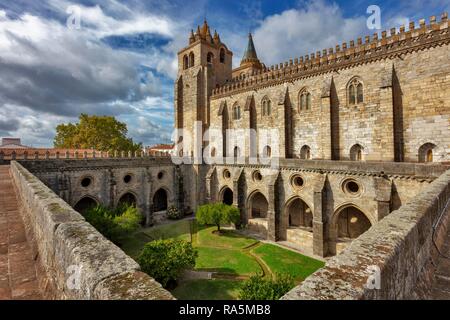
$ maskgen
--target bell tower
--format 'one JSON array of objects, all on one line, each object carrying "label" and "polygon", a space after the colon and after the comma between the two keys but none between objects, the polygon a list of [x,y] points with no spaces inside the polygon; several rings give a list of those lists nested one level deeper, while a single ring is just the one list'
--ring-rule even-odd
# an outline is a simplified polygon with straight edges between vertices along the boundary
[{"label": "bell tower", "polygon": [[231,79],[232,73],[232,58],[233,54],[222,42],[216,30],[212,36],[208,22],[205,20],[202,26],[198,26],[196,32],[191,30],[189,37],[189,45],[178,52],[178,74],[175,86],[175,129],[183,129],[183,140],[187,133],[191,136],[192,143],[183,143],[182,150],[180,150],[180,140],[176,141],[178,144],[177,154],[196,158],[201,156],[201,148],[195,148],[194,139],[200,139],[205,130],[209,128],[210,120],[210,97],[213,89],[224,84]]}]

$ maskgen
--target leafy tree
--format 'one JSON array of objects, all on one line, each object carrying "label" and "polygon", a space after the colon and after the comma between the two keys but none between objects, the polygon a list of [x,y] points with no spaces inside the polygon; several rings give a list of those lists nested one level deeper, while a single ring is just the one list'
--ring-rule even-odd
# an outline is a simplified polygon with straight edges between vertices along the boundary
[{"label": "leafy tree", "polygon": [[261,275],[257,275],[253,276],[249,279],[244,282],[240,290],[239,298],[243,300],[278,300],[285,294],[295,286],[294,281],[292,276],[288,274],[277,274],[275,279],[264,279]]},{"label": "leafy tree", "polygon": [[120,245],[125,238],[139,228],[142,217],[137,208],[127,205],[122,205],[115,209],[110,209],[103,206],[99,205],[89,209],[83,214],[86,220],[108,239],[117,245]]},{"label": "leafy tree", "polygon": [[195,260],[198,255],[197,251],[193,248],[192,244],[184,240],[170,239],[158,240],[147,243],[144,247],[137,260],[140,265],[142,270],[166,287],[169,281],[177,279],[183,270],[195,267]]},{"label": "leafy tree", "polygon": [[196,213],[196,217],[197,221],[201,224],[205,224],[216,225],[219,232],[220,230],[220,226],[224,224],[234,223],[235,224],[239,223],[240,219],[240,212],[236,207],[224,204],[225,203],[214,203],[212,204],[207,204],[199,207]]},{"label": "leafy tree", "polygon": [[101,116],[81,114],[78,123],[59,124],[56,128],[56,135],[54,139],[54,148],[86,149],[94,148],[100,151],[113,151],[117,150],[124,151],[137,151],[142,149],[142,143],[137,144],[131,139],[126,136],[128,131],[125,123],[120,122],[111,116]]}]

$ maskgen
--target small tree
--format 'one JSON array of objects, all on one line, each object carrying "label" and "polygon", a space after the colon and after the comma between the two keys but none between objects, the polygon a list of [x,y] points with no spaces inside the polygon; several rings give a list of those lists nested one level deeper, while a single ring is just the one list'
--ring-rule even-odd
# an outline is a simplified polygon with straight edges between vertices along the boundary
[{"label": "small tree", "polygon": [[221,203],[215,203],[213,204],[207,204],[199,207],[196,213],[196,217],[197,221],[201,224],[205,224],[216,225],[219,232],[220,230],[220,226],[224,224],[234,223],[235,224],[239,223],[240,219],[240,212],[236,207],[228,205]]},{"label": "small tree", "polygon": [[166,287],[170,280],[176,280],[183,270],[195,267],[195,260],[198,254],[196,250],[192,246],[192,244],[183,240],[169,239],[164,240],[158,240],[147,243],[143,249],[137,260],[140,265],[142,270]]},{"label": "small tree", "polygon": [[241,288],[239,298],[243,300],[278,300],[285,294],[294,287],[294,282],[293,277],[287,274],[277,274],[275,279],[264,279],[262,276],[258,275],[253,276],[249,279],[244,282]]}]

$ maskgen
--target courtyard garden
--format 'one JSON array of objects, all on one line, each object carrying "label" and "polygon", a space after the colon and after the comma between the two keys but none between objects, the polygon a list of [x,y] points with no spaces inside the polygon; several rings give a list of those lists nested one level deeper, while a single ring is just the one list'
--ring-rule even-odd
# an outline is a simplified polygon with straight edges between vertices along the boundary
[{"label": "courtyard garden", "polygon": [[[229,300],[239,298],[242,286],[245,281],[256,275],[262,279],[273,279],[287,274],[294,284],[298,284],[315,271],[323,266],[323,262],[310,258],[293,251],[248,237],[234,230],[222,229],[218,233],[217,226],[201,225],[194,219],[176,221],[155,227],[139,229],[123,241],[121,247],[130,256],[138,260],[143,249],[147,243],[163,239],[183,240],[190,243],[197,253],[194,266],[189,276],[182,276],[177,282],[175,286],[169,288],[175,297],[182,300],[221,299]],[[212,272],[212,279],[206,279],[205,275]]]}]

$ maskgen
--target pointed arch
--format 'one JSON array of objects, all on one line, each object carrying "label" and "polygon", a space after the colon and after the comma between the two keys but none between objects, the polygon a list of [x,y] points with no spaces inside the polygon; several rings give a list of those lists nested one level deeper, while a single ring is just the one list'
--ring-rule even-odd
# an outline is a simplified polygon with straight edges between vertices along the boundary
[{"label": "pointed arch", "polygon": [[309,110],[311,110],[312,97],[310,92],[308,88],[304,87],[306,88],[301,89],[298,96],[299,106],[298,110],[299,112]]},{"label": "pointed arch", "polygon": [[137,206],[137,197],[133,192],[129,191],[128,191],[121,195],[118,201],[118,205],[123,204],[129,204],[127,205]]},{"label": "pointed arch", "polygon": [[261,112],[262,116],[270,116],[271,114],[272,104],[270,99],[266,96],[265,95],[261,101]]},{"label": "pointed arch", "polygon": [[363,152],[364,148],[359,144],[354,144],[350,149],[350,160],[355,161],[362,161],[363,159]]},{"label": "pointed arch", "polygon": [[364,86],[363,82],[359,76],[355,76],[348,82],[347,87],[347,97],[348,105],[355,105],[360,104],[364,102]]},{"label": "pointed arch", "polygon": [[418,151],[419,162],[425,163],[432,162],[433,162],[435,157],[434,156],[436,145],[430,142],[424,143],[426,144],[421,145]]},{"label": "pointed arch", "polygon": [[185,54],[183,57],[183,70],[185,70],[189,68],[189,59],[187,55]]},{"label": "pointed arch", "polygon": [[189,57],[189,67],[193,67],[195,63],[195,56],[193,52],[190,52]]},{"label": "pointed arch", "polygon": [[163,188],[159,188],[154,194],[152,200],[154,212],[158,212],[167,210],[168,206],[168,192]]},{"label": "pointed arch", "polygon": [[81,214],[83,214],[88,210],[92,208],[97,206],[99,203],[99,202],[95,197],[88,195],[86,195],[77,201],[73,208],[74,208],[74,210]]},{"label": "pointed arch", "polygon": [[307,145],[303,145],[300,151],[300,158],[303,159],[307,160],[311,159],[311,148]]}]

